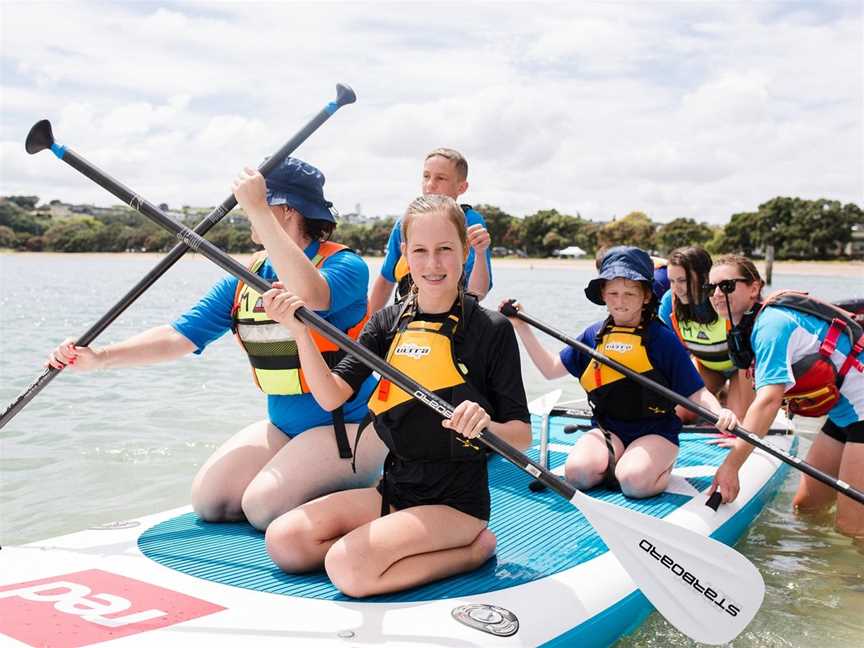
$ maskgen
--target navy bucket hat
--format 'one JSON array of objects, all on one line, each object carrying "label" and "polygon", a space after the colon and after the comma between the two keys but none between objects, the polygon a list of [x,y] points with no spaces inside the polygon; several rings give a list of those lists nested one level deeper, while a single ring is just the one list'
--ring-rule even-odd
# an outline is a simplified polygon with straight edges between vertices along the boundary
[{"label": "navy bucket hat", "polygon": [[326,200],[323,193],[324,175],[314,166],[295,158],[287,157],[269,173],[266,179],[266,200],[270,206],[286,205],[302,214],[306,219],[336,222],[331,202]]},{"label": "navy bucket hat", "polygon": [[601,305],[605,304],[601,294],[601,289],[605,281],[617,278],[623,278],[641,282],[645,282],[652,286],[654,279],[654,265],[649,255],[644,251],[638,248],[630,246],[618,246],[609,249],[601,262],[598,277],[591,280],[585,289],[585,293],[588,299],[594,303]]}]

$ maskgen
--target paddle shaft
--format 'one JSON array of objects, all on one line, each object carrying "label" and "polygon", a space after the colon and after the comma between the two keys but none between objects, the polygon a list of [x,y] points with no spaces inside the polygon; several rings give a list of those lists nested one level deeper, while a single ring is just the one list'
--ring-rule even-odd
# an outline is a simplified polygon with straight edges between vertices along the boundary
[{"label": "paddle shaft", "polygon": [[[76,346],[88,346],[118,317],[190,249],[185,243],[180,242],[171,249],[168,254],[76,341]],[[329,103],[304,126],[278,151],[259,166],[259,171],[265,176],[280,162],[298,147],[342,106],[353,101],[354,92],[341,84],[337,88],[337,100]],[[143,201],[133,192],[106,174],[99,171],[63,147],[51,147],[57,156],[142,214]],[[0,415],[0,430],[63,370],[48,366]],[[197,234],[203,236],[237,205],[237,201],[232,194],[206,216],[193,230]]]},{"label": "paddle shaft", "polygon": [[[599,352],[595,349],[539,321],[533,317],[516,309],[508,303],[500,311],[508,317],[515,317],[527,323],[626,376],[643,386],[653,390],[675,403],[687,408],[712,423],[717,423],[718,417],[713,412],[670,389],[663,386]],[[806,474],[858,502],[864,504],[864,493],[844,482],[839,480],[796,457],[763,442],[759,436],[737,425],[731,432],[738,437],[771,455],[800,470]]]}]

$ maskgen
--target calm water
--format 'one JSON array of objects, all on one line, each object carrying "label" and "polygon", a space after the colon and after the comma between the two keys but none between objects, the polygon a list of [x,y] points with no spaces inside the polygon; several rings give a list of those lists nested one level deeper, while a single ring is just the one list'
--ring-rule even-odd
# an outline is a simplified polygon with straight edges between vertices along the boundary
[{"label": "calm water", "polygon": [[[249,380],[248,364],[235,343],[227,335],[201,355],[169,365],[81,375],[61,374],[0,432],[0,545],[17,544],[79,530],[95,524],[140,516],[188,503],[189,484],[198,467],[218,445],[240,427],[264,416],[264,402]],[[830,516],[801,520],[790,513],[790,501],[799,476],[793,474],[737,547],[757,565],[767,584],[765,603],[754,621],[733,645],[742,647],[827,646],[834,648],[860,646],[864,637],[864,551],[833,531]],[[13,400],[40,372],[46,353],[66,336],[79,336],[157,262],[155,257],[80,255],[0,255],[0,408]],[[603,315],[602,309],[586,301],[581,289],[590,277],[588,270],[535,267],[499,267],[495,272],[496,285],[486,304],[494,307],[502,297],[519,297],[531,312],[559,328],[574,332]],[[169,320],[193,303],[222,273],[203,258],[183,259],[107,330],[102,339],[108,343]],[[861,279],[775,275],[775,287],[805,288],[824,298],[835,299],[862,293]],[[622,646],[693,646],[655,615]],[[575,379],[545,382],[523,356],[523,367],[529,399],[560,386],[568,399],[582,396]],[[805,453],[816,427],[811,421],[803,433],[802,446]],[[558,343],[546,337],[549,348],[558,349]]]}]

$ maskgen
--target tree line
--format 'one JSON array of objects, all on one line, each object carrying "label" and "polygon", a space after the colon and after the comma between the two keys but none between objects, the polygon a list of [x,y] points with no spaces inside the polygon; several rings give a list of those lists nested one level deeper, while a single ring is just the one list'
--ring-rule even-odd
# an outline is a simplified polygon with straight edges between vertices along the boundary
[{"label": "tree line", "polygon": [[[598,248],[616,245],[635,245],[661,255],[683,245],[702,245],[712,253],[738,252],[750,256],[757,255],[769,245],[773,245],[777,259],[822,259],[842,256],[855,231],[864,232],[864,213],[858,205],[824,199],[808,200],[795,197],[776,197],[762,204],[754,211],[733,214],[725,226],[711,225],[688,218],[678,218],[666,223],[655,223],[643,212],[635,211],[609,222],[598,222],[552,210],[541,210],[523,217],[516,217],[493,205],[483,204],[474,207],[485,217],[495,251],[534,257],[547,257],[568,246],[578,246],[591,256]],[[0,247],[32,251],[95,252],[141,251],[160,252],[169,250],[177,241],[174,237],[125,205],[108,209],[83,206],[69,207],[58,201],[40,205],[36,196],[0,196]],[[366,255],[383,254],[394,219],[389,217],[372,219],[362,223],[341,221],[332,238]],[[255,251],[248,222],[239,209],[211,229],[206,238],[231,254]],[[169,212],[179,221],[193,228],[210,209],[185,207],[177,212]],[[159,206],[168,212],[168,205]]]}]

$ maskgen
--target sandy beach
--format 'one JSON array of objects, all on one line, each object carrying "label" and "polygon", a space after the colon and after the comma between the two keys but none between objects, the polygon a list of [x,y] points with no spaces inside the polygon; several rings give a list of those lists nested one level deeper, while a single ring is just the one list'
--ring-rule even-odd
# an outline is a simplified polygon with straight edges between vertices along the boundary
[{"label": "sandy beach", "polygon": [[[862,292],[864,292],[864,260],[839,260],[837,261],[774,261],[774,275],[806,275],[828,277],[832,276],[845,277],[862,277]],[[495,257],[492,264],[497,267],[536,267],[586,270],[594,266],[594,259],[521,258],[513,257]],[[0,257],[6,254],[14,254],[22,256],[64,256],[85,259],[92,256],[103,258],[114,256],[119,260],[130,259],[152,258],[154,265],[165,255],[160,253],[69,253],[47,252],[17,252],[9,250],[1,250]],[[233,255],[240,263],[246,263],[251,255],[247,254]],[[364,257],[368,262],[377,265],[384,257]],[[756,264],[764,277],[765,262],[757,259]],[[203,261],[207,261],[205,257],[194,253],[188,256]]]}]

